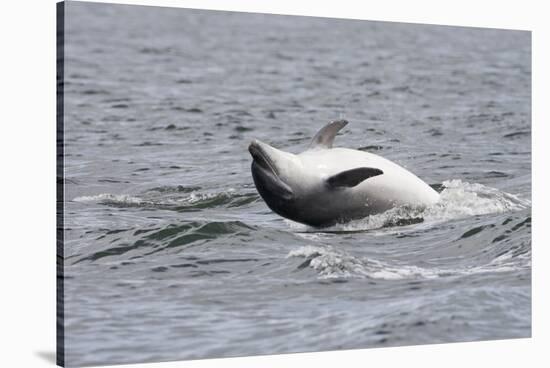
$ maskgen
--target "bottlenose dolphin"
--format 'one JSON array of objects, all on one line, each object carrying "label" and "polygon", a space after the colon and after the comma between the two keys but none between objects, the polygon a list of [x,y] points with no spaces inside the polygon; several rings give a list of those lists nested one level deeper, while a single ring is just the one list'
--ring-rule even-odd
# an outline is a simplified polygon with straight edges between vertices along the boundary
[{"label": "bottlenose dolphin", "polygon": [[335,136],[348,122],[344,120],[338,120],[325,125],[313,138],[307,150],[299,154],[294,154],[280,150],[258,140],[253,140],[248,148],[253,160],[251,168],[254,182],[258,192],[271,210],[288,219],[308,225],[318,227],[328,226],[380,213],[399,206],[424,208],[439,201],[439,194],[426,183],[404,168],[378,155],[353,149],[332,147]]}]

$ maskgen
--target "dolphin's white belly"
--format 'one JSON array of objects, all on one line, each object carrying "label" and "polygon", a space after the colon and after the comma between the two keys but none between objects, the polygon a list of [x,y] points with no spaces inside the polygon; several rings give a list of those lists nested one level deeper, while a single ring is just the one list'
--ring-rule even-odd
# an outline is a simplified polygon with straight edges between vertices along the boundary
[{"label": "dolphin's white belly", "polygon": [[406,169],[384,158],[374,154],[345,148],[334,148],[325,150],[313,151],[307,151],[299,155],[304,167],[317,171],[321,178],[327,178],[342,171],[362,167],[370,167],[382,170],[383,174],[364,181],[358,185],[347,190],[348,195],[352,196],[357,205],[367,205],[374,212],[381,212],[393,207],[405,205],[415,206],[430,206],[439,200],[439,194],[423,181]]}]

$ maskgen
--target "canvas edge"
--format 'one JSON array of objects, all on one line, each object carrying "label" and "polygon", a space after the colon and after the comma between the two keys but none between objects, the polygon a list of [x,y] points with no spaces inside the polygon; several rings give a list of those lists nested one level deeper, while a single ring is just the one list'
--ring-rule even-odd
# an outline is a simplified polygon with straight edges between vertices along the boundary
[{"label": "canvas edge", "polygon": [[65,2],[56,2],[56,246],[56,337],[56,364],[60,366],[65,366],[65,334],[64,311],[64,61],[65,21]]}]

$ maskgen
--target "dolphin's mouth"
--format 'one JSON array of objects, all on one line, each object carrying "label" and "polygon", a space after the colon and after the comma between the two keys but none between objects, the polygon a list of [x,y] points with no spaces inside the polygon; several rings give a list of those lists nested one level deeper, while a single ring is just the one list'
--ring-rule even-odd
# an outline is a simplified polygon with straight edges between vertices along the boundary
[{"label": "dolphin's mouth", "polygon": [[279,171],[270,156],[268,148],[264,148],[264,144],[257,140],[253,140],[248,147],[249,151],[253,158],[252,168],[252,174],[256,187],[270,208],[282,200],[290,200],[294,197],[294,193],[291,187],[280,178]]},{"label": "dolphin's mouth", "polygon": [[262,148],[260,144],[255,140],[249,144],[248,149],[253,159],[257,166],[261,168],[270,172],[278,178],[279,178],[278,173],[275,166],[272,161]]}]

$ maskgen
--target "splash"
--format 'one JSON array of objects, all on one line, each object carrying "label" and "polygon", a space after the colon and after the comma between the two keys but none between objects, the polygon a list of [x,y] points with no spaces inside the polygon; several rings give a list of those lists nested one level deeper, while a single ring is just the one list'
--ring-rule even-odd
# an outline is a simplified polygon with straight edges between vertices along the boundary
[{"label": "splash", "polygon": [[[532,203],[528,200],[519,198],[518,196],[476,183],[472,184],[458,180],[449,180],[442,183],[443,189],[440,194],[440,200],[435,204],[426,208],[402,207],[397,207],[380,214],[370,216],[363,219],[355,220],[342,224],[338,224],[323,229],[323,231],[334,232],[364,231],[418,223],[423,223],[429,225],[472,216],[518,211],[528,208]],[[289,225],[297,231],[312,232],[318,232],[319,228],[314,228],[288,221]]]},{"label": "splash", "polygon": [[530,206],[530,201],[518,197],[518,196],[476,183],[472,184],[458,180],[450,180],[442,182],[444,188],[440,195],[440,201],[433,206],[427,208],[424,212],[424,218],[428,220],[446,220],[486,214],[518,211],[526,208]]}]

